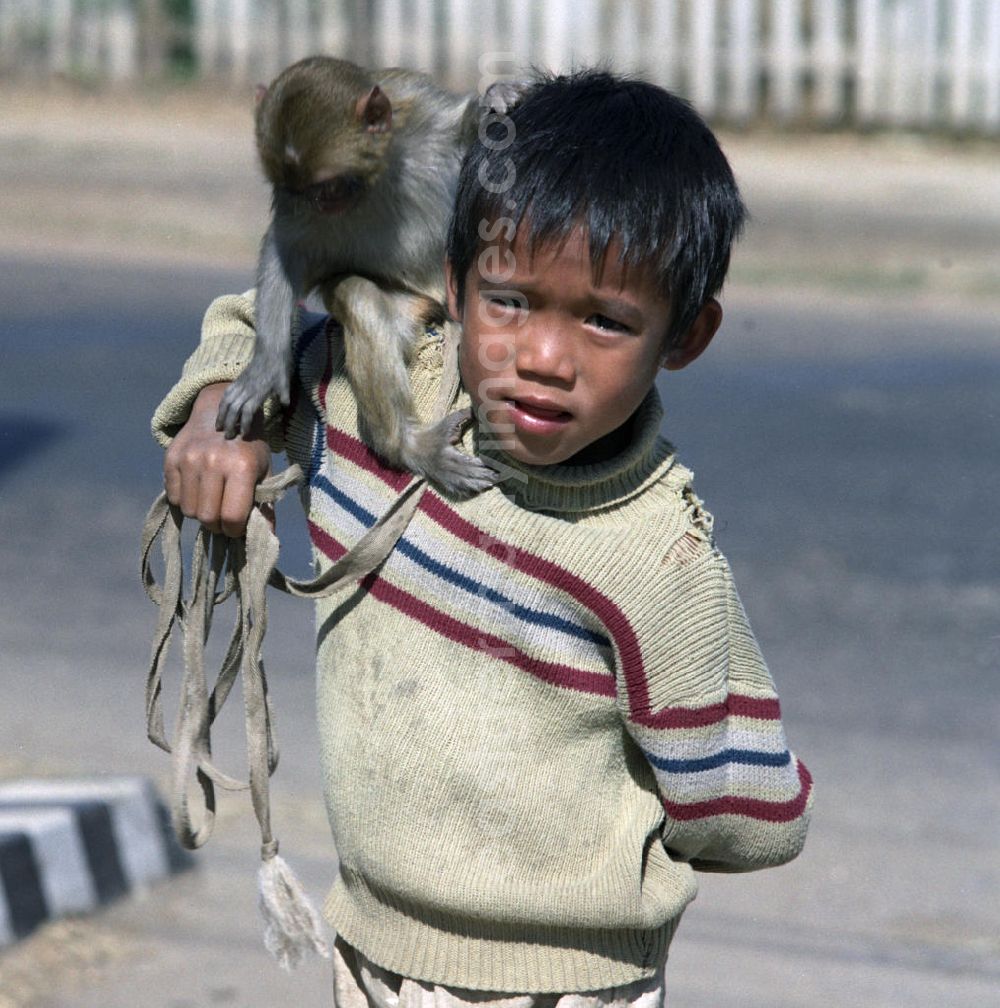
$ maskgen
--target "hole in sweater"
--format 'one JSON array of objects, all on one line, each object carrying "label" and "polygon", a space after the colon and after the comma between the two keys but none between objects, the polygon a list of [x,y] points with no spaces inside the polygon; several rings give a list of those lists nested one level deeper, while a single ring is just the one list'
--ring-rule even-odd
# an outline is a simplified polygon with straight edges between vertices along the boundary
[{"label": "hole in sweater", "polygon": [[674,543],[664,556],[664,563],[671,562],[683,565],[694,560],[700,555],[702,547],[702,539],[693,532],[687,532]]}]

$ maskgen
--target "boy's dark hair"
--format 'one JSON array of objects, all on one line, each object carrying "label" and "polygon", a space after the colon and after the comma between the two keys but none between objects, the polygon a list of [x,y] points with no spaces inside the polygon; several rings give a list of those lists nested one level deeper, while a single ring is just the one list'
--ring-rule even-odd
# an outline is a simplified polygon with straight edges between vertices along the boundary
[{"label": "boy's dark hair", "polygon": [[625,264],[650,266],[673,310],[665,346],[672,347],[691,325],[704,303],[720,290],[728,269],[731,246],[741,231],[747,214],[729,165],[709,127],[687,102],[655,85],[592,69],[538,80],[507,116],[491,117],[463,161],[447,248],[461,303],[465,278],[483,245],[482,229],[509,217],[515,225],[525,222],[530,248],[565,237],[578,223],[585,227],[596,270],[614,237],[620,238]]}]

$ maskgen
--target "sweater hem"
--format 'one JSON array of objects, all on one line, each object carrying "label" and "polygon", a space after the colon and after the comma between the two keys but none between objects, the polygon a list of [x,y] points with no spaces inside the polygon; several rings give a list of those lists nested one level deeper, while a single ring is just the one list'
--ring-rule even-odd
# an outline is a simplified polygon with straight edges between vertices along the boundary
[{"label": "sweater hem", "polygon": [[581,929],[461,918],[420,908],[421,917],[401,900],[375,893],[361,877],[351,871],[349,888],[342,870],[324,904],[324,916],[337,933],[376,965],[409,978],[465,989],[517,993],[563,993],[602,990],[649,978],[661,970],[681,913],[653,929]]}]

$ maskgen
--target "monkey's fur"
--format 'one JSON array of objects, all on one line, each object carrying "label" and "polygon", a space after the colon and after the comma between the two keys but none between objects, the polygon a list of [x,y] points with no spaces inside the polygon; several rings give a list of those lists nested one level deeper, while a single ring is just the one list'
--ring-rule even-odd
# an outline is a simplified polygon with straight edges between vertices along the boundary
[{"label": "monkey's fur", "polygon": [[361,431],[370,445],[391,464],[428,477],[450,492],[465,493],[485,488],[496,480],[491,469],[454,448],[455,422],[449,419],[421,428],[415,418],[406,367],[416,338],[427,321],[444,318],[444,243],[461,159],[485,111],[505,112],[506,97],[494,87],[484,99],[445,93],[423,74],[398,68],[370,73],[346,61],[317,55],[291,65],[257,96],[256,139],[262,167],[273,188],[272,220],[261,246],[257,276],[256,337],[252,361],[224,394],[216,424],[229,437],[248,430],[253,415],[272,392],[288,403],[292,324],[296,301],[321,285],[328,308],[344,327],[346,369],[358,402]]}]

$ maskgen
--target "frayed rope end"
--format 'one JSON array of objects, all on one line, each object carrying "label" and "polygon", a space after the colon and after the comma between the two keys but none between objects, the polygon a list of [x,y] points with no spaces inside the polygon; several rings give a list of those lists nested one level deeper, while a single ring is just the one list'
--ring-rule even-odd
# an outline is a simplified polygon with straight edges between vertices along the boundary
[{"label": "frayed rope end", "polygon": [[259,870],[259,905],[265,924],[264,942],[268,950],[285,970],[289,970],[296,966],[307,953],[315,952],[324,957],[329,957],[329,951],[322,936],[323,926],[317,912],[291,868],[279,855],[264,858]]}]

